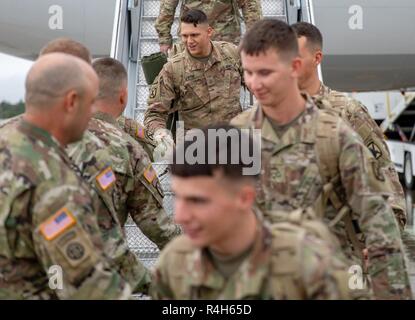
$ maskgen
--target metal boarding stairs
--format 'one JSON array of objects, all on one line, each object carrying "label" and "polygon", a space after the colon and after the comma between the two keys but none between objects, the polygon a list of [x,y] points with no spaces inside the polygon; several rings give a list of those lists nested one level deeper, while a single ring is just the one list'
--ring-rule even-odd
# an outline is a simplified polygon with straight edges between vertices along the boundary
[{"label": "metal boarding stairs", "polygon": [[[130,96],[125,115],[134,118],[142,123],[147,105],[148,89],[140,63],[142,57],[159,51],[158,39],[154,24],[159,12],[160,0],[117,0],[111,55],[122,62],[128,67]],[[264,18],[277,18],[292,24],[300,20],[307,21],[312,21],[312,6],[311,1],[291,0],[261,0]],[[126,233],[129,245],[144,265],[150,268],[154,265],[159,253],[157,246],[148,239],[137,227],[130,217],[125,226]],[[165,193],[164,208],[168,214],[173,215],[173,195],[170,189],[170,178],[165,174],[160,180]],[[177,42],[178,13],[179,15],[180,3],[177,8],[172,30],[173,39]],[[243,107],[248,107],[250,101],[248,92],[242,92],[241,101]],[[159,174],[165,170],[165,165],[154,163],[154,168]]]}]

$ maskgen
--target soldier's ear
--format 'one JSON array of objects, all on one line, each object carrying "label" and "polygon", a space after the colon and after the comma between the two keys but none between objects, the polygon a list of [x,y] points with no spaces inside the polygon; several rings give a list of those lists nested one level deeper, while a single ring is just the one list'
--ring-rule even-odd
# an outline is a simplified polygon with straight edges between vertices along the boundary
[{"label": "soldier's ear", "polygon": [[240,189],[238,203],[241,207],[241,209],[247,210],[251,208],[255,201],[256,195],[255,187],[249,184],[244,184]]},{"label": "soldier's ear", "polygon": [[314,58],[314,62],[317,67],[320,63],[321,64],[323,58],[323,54],[321,50],[319,50],[315,53]]},{"label": "soldier's ear", "polygon": [[214,30],[211,26],[208,26],[207,31],[209,38],[211,38],[213,36]]},{"label": "soldier's ear", "polygon": [[128,99],[128,91],[127,87],[124,87],[120,89],[119,99],[120,105],[125,106],[126,106]]},{"label": "soldier's ear", "polygon": [[69,90],[65,95],[63,101],[63,105],[66,112],[71,113],[77,112],[77,108],[79,97],[79,95],[77,91],[75,90]]},{"label": "soldier's ear", "polygon": [[300,70],[302,66],[302,62],[301,58],[297,57],[295,57],[291,62],[292,71],[295,76],[298,77],[299,70]]}]

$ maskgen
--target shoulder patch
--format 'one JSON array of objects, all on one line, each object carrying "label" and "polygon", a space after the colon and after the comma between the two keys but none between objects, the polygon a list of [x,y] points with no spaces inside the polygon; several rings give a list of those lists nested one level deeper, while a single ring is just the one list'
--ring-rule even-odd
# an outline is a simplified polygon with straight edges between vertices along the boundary
[{"label": "shoulder patch", "polygon": [[383,155],[381,149],[375,142],[371,141],[367,146],[368,148],[372,153],[376,160],[380,159]]},{"label": "shoulder patch", "polygon": [[116,181],[116,177],[111,167],[107,167],[106,169],[99,174],[96,178],[97,181],[102,190],[106,190]]},{"label": "shoulder patch", "polygon": [[143,174],[145,179],[146,179],[151,185],[153,181],[157,176],[156,171],[154,169],[151,164],[146,168],[146,169]]},{"label": "shoulder patch", "polygon": [[65,231],[69,229],[76,224],[76,219],[68,209],[64,207],[57,211],[55,214],[40,225],[40,231],[46,240],[51,241],[57,237]]},{"label": "shoulder patch", "polygon": [[157,93],[157,87],[153,86],[150,91],[149,99],[150,97],[150,99],[154,99],[156,97]]},{"label": "shoulder patch", "polygon": [[372,166],[372,170],[374,175],[377,180],[383,182],[385,181],[385,177],[382,172],[380,166],[379,168],[379,164],[375,161],[373,161],[371,162]]}]

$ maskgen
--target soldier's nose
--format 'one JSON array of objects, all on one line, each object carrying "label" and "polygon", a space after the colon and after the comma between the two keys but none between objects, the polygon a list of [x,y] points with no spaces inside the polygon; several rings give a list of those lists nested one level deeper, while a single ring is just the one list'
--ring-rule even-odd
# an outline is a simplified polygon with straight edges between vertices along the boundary
[{"label": "soldier's nose", "polygon": [[175,205],[175,210],[174,217],[175,221],[179,224],[182,224],[189,220],[189,215],[185,205],[181,202],[183,201],[177,201],[177,199],[176,198]]}]

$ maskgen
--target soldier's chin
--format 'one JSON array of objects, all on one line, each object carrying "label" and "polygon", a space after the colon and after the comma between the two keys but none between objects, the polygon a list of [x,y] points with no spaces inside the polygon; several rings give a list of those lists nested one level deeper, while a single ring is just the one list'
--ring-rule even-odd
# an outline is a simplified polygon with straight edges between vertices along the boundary
[{"label": "soldier's chin", "polygon": [[193,54],[197,54],[198,52],[198,51],[197,47],[192,48],[188,47],[187,46],[188,51],[192,53]]},{"label": "soldier's chin", "polygon": [[201,232],[186,232],[185,230],[185,233],[189,238],[193,244],[193,245],[197,247],[201,247],[205,246],[205,242],[201,236]]},{"label": "soldier's chin", "polygon": [[267,104],[269,99],[268,100],[267,96],[263,95],[264,96],[256,96],[256,98],[261,105],[265,105]]}]

